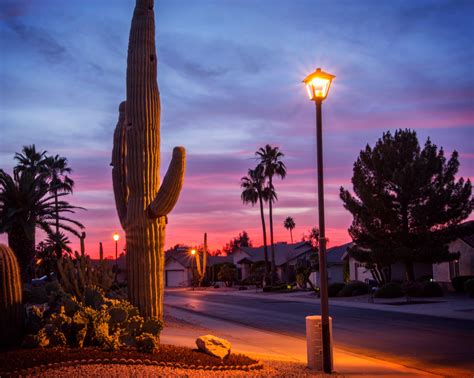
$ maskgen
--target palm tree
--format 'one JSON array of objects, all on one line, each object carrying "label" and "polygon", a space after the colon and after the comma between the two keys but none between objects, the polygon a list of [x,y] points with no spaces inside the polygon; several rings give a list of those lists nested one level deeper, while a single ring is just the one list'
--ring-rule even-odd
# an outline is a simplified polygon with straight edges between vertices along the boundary
[{"label": "palm tree", "polygon": [[284,223],[283,224],[286,229],[290,231],[290,233],[291,243],[293,244],[292,230],[295,228],[295,223],[293,218],[291,217],[287,217],[284,221]]},{"label": "palm tree", "polygon": [[68,165],[67,159],[58,155],[47,157],[44,161],[44,169],[47,174],[49,180],[50,188],[50,192],[54,194],[56,217],[56,233],[59,234],[59,223],[58,200],[58,193],[72,193],[74,184],[74,182],[67,174],[72,173],[72,169]]},{"label": "palm tree", "polygon": [[[72,213],[78,208],[63,200],[57,200],[57,212],[54,200],[55,196],[50,194],[50,187],[47,181],[47,176],[45,172],[34,174],[31,170],[25,169],[18,170],[14,178],[0,169],[0,233],[7,233],[9,244],[16,254],[19,260],[23,280],[26,281],[28,277],[28,269],[35,252],[35,230],[37,226],[49,235],[53,234],[51,227],[56,224],[57,214],[59,214],[59,228],[80,236],[75,226],[81,229],[85,227],[79,222],[63,214]],[[68,193],[59,193],[57,197],[62,197]]]},{"label": "palm tree", "polygon": [[268,180],[268,189],[270,193],[269,200],[270,237],[272,257],[272,273],[271,278],[273,283],[274,276],[276,271],[275,262],[274,240],[273,225],[273,211],[272,207],[273,201],[277,200],[276,193],[273,183],[273,177],[278,176],[282,179],[284,179],[286,175],[286,166],[281,160],[285,155],[280,151],[278,147],[273,147],[268,144],[264,147],[260,148],[255,154],[259,162],[260,169],[263,169],[263,174]]},{"label": "palm tree", "polygon": [[241,187],[243,190],[241,194],[241,198],[244,204],[250,203],[253,207],[259,201],[261,219],[263,236],[264,248],[265,270],[265,281],[267,281],[269,276],[268,251],[267,242],[267,237],[264,212],[263,201],[267,201],[268,190],[267,192],[264,186],[265,178],[263,175],[263,170],[260,166],[255,169],[248,169],[248,175],[241,178]]},{"label": "palm tree", "polygon": [[14,168],[14,175],[16,179],[21,174],[27,172],[35,176],[35,175],[44,171],[44,165],[47,151],[37,151],[35,145],[23,146],[22,153],[15,153],[14,159],[18,161],[17,165]]}]

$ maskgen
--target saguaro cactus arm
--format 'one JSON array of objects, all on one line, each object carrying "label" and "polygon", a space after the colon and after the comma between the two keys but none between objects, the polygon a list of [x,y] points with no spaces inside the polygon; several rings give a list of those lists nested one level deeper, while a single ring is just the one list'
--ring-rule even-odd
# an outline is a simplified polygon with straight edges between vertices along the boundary
[{"label": "saguaro cactus arm", "polygon": [[185,165],[185,151],[184,147],[175,147],[173,151],[173,156],[168,169],[161,186],[156,196],[148,207],[148,214],[151,218],[155,218],[167,215],[174,207],[178,199],[184,182]]},{"label": "saguaro cactus arm", "polygon": [[125,163],[126,151],[126,141],[125,137],[126,133],[125,126],[126,128],[126,118],[125,111],[126,103],[124,100],[119,107],[119,118],[114,132],[112,158],[111,166],[113,167],[112,171],[112,175],[114,194],[118,216],[122,226],[124,229],[125,225],[128,193],[126,182],[126,167]]}]

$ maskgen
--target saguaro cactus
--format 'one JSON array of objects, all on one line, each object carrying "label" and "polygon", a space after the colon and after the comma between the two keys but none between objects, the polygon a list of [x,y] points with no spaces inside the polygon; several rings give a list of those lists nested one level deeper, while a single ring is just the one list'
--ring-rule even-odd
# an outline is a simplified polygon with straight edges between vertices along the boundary
[{"label": "saguaro cactus", "polygon": [[155,45],[154,0],[137,0],[130,31],[127,66],[127,100],[119,106],[119,118],[114,135],[114,145],[112,155],[112,172],[116,205],[121,224],[126,235],[128,278],[128,290],[130,302],[139,308],[143,316],[162,319],[163,313],[164,240],[167,215],[173,208],[176,203],[183,184],[185,165],[185,151],[183,147],[175,147],[169,168],[160,188],[160,102],[157,81],[157,62]]},{"label": "saguaro cactus", "polygon": [[13,251],[5,245],[0,244],[0,345],[10,344],[20,339],[22,324],[22,291],[20,271],[16,257]]},{"label": "saguaro cactus", "polygon": [[196,265],[197,269],[199,286],[201,286],[204,278],[206,274],[207,260],[208,249],[207,246],[207,233],[205,233],[204,236],[204,243],[202,253],[202,262],[201,264],[201,259],[198,252],[196,255]]}]

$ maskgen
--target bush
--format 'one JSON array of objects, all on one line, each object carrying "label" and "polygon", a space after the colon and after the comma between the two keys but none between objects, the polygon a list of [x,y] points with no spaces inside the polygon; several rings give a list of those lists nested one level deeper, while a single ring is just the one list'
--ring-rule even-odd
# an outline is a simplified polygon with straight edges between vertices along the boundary
[{"label": "bush", "polygon": [[391,282],[382,286],[379,290],[375,292],[374,296],[377,298],[396,298],[403,297],[404,295],[404,291],[403,293],[402,287],[399,283]]},{"label": "bush", "polygon": [[466,293],[468,293],[470,298],[474,298],[474,279],[470,279],[466,281],[465,284],[464,288]]},{"label": "bush", "polygon": [[459,276],[455,277],[451,280],[452,284],[453,287],[456,292],[464,292],[464,286],[466,281],[474,278],[474,276],[470,275],[466,275],[464,276]]},{"label": "bush", "polygon": [[145,321],[139,314],[138,309],[125,300],[112,299],[104,297],[100,288],[88,288],[84,299],[80,301],[71,295],[61,291],[60,294],[51,293],[49,306],[33,306],[27,311],[26,328],[27,335],[25,339],[23,345],[27,347],[66,346],[74,347],[95,346],[104,350],[116,350],[124,346],[133,346],[142,351],[155,351],[159,342],[159,335],[164,325],[160,320],[151,318]]},{"label": "bush", "polygon": [[443,289],[441,287],[437,282],[427,281],[429,282],[408,282],[403,284],[402,288],[406,295],[410,297],[439,297],[444,295]]},{"label": "bush", "polygon": [[346,285],[345,283],[333,283],[328,286],[328,296],[331,297],[337,297],[339,293]]},{"label": "bush", "polygon": [[339,293],[338,295],[344,297],[349,297],[367,294],[368,292],[368,286],[364,283],[360,281],[350,281]]}]

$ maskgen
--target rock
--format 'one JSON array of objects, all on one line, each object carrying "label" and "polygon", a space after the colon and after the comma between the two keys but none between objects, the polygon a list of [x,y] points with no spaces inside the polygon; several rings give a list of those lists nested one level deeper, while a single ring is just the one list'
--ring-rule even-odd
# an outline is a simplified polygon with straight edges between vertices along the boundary
[{"label": "rock", "polygon": [[206,336],[201,336],[196,339],[196,344],[199,350],[213,356],[218,357],[222,359],[226,357],[230,354],[231,344],[227,340],[211,335],[204,335]]}]

